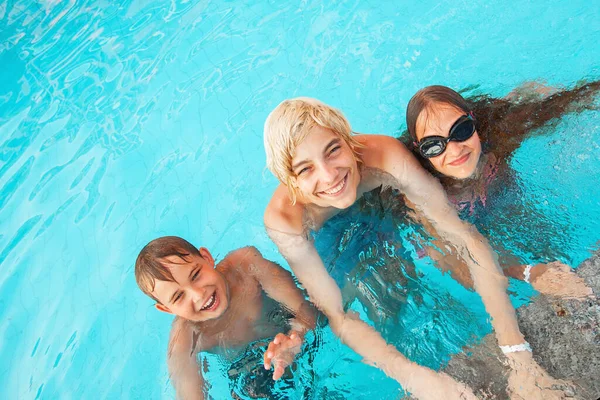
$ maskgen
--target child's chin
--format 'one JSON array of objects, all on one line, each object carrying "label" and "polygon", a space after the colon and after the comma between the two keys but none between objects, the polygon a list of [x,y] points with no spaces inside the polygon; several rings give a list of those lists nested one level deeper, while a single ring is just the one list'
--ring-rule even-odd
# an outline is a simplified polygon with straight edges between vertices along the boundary
[{"label": "child's chin", "polygon": [[473,176],[475,169],[467,168],[462,168],[462,169],[455,171],[451,171],[447,174],[444,175],[446,175],[456,179],[467,179]]}]

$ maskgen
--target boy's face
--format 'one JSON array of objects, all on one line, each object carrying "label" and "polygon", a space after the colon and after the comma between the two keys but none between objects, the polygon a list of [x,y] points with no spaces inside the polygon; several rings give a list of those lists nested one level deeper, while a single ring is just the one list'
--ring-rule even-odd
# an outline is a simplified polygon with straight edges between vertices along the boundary
[{"label": "boy's face", "polygon": [[226,311],[229,304],[229,289],[227,283],[222,274],[215,270],[213,258],[206,248],[199,248],[201,256],[195,255],[186,256],[184,260],[177,256],[166,256],[162,261],[165,267],[169,269],[175,281],[171,282],[167,281],[156,280],[153,295],[161,302],[155,307],[162,311],[174,314],[190,321],[200,322],[218,318]]},{"label": "boy's face", "polygon": [[357,162],[349,145],[331,130],[317,125],[295,149],[295,154],[292,160],[292,169],[297,187],[302,195],[302,200],[323,207],[334,207],[340,209],[349,208],[357,199],[357,189],[360,182],[360,175]]}]

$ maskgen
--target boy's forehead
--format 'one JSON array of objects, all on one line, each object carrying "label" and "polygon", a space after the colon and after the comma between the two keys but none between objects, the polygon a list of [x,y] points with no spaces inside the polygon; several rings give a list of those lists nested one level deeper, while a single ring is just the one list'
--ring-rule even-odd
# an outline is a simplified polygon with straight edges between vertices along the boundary
[{"label": "boy's forehead", "polygon": [[165,304],[167,303],[172,293],[180,287],[180,285],[177,280],[173,281],[169,281],[155,280],[154,288],[151,293],[161,302]]},{"label": "boy's forehead", "polygon": [[194,261],[191,255],[189,256],[181,257],[177,255],[170,255],[162,258],[158,260],[162,266],[164,268],[168,270],[173,278],[177,281],[183,276],[188,274],[190,268],[195,265]]},{"label": "boy's forehead", "polygon": [[190,255],[185,256],[181,256],[174,254],[172,255],[168,255],[160,259],[162,265],[167,268],[170,268],[174,266],[180,266],[185,265],[190,263],[191,261],[192,256]]}]

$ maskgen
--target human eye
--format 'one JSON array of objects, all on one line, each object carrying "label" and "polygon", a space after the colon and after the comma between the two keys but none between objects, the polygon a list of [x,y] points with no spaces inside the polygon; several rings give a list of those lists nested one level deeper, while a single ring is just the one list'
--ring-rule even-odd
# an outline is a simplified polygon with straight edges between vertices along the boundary
[{"label": "human eye", "polygon": [[177,303],[183,296],[183,292],[179,292],[173,301],[173,303]]},{"label": "human eye", "polygon": [[200,268],[198,268],[193,274],[191,277],[191,280],[194,281],[195,281],[198,276],[200,272]]},{"label": "human eye", "polygon": [[310,171],[310,167],[304,167],[304,168],[297,172],[298,177],[299,176],[305,174]]},{"label": "human eye", "polygon": [[336,145],[330,150],[329,154],[331,155],[337,152],[341,149],[341,146],[340,145]]}]

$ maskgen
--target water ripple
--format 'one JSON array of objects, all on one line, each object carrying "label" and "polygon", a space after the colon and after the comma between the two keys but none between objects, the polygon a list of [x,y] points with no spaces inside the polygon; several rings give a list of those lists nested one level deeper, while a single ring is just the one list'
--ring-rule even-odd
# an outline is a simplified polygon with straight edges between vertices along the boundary
[{"label": "water ripple", "polygon": [[81,194],[75,194],[66,201],[53,213],[46,219],[34,237],[36,238],[45,232],[52,224],[57,216],[58,216],[66,210]]},{"label": "water ripple", "polygon": [[2,210],[7,203],[30,174],[35,158],[32,155],[21,167],[18,171],[14,173],[8,181],[0,191],[0,210]]},{"label": "water ripple", "polygon": [[79,211],[75,220],[76,223],[81,221],[91,210],[98,201],[100,196],[100,191],[99,189],[100,183],[106,171],[107,166],[110,155],[110,153],[106,153],[101,160],[100,164],[95,173],[92,179],[86,187],[85,189],[88,193],[88,198],[86,202]]},{"label": "water ripple", "polygon": [[[0,254],[0,266],[6,258],[28,234],[42,218],[42,215],[36,215],[23,223],[11,240],[4,248]],[[9,272],[5,269],[4,273],[8,276],[10,276]],[[15,267],[6,269],[10,270]]]}]

